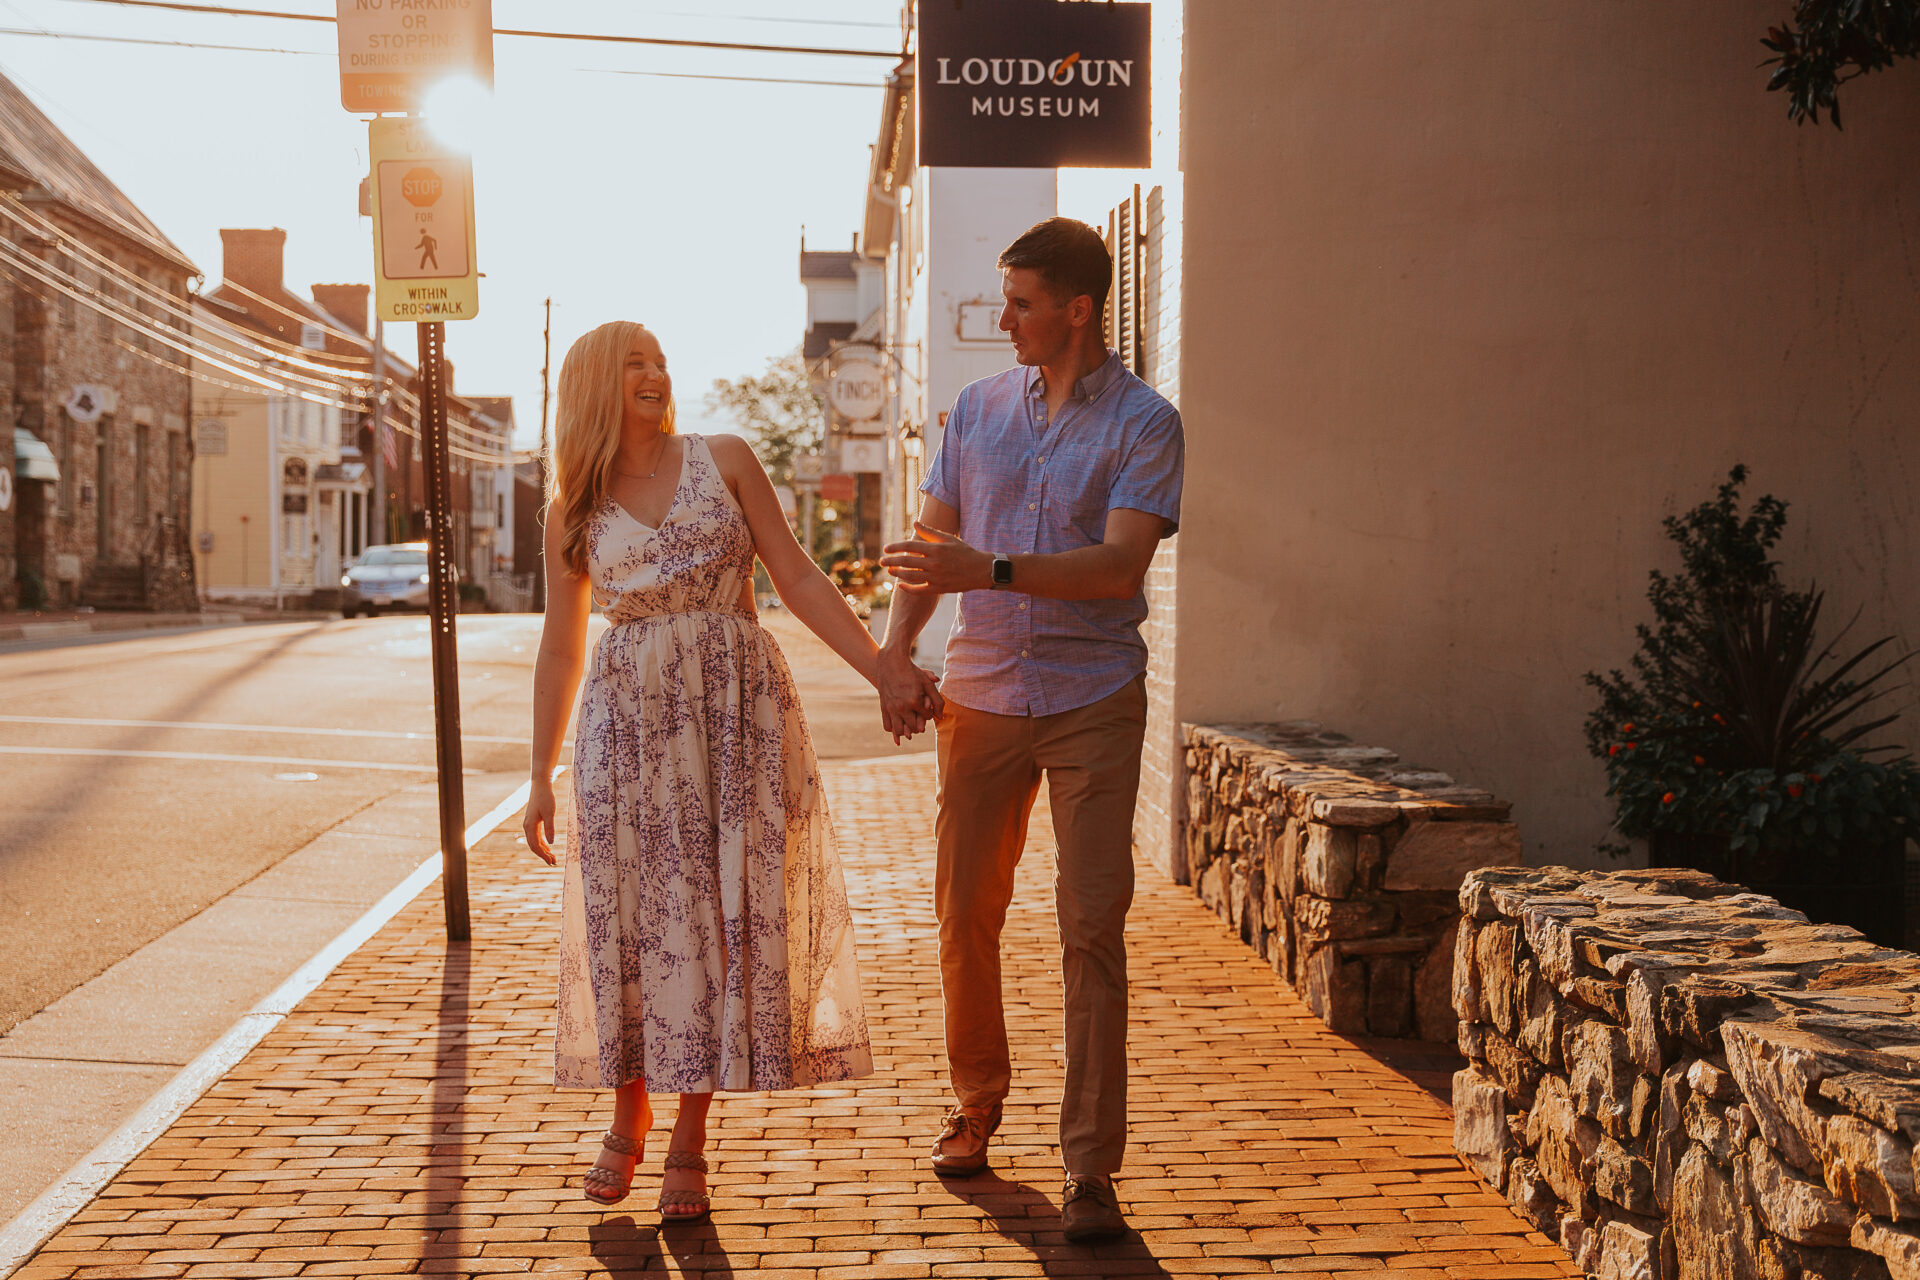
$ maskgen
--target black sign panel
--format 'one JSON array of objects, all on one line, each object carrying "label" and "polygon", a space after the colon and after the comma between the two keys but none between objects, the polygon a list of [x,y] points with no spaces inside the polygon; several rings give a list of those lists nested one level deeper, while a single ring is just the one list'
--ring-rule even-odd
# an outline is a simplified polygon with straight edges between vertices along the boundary
[{"label": "black sign panel", "polygon": [[915,89],[919,128],[918,163],[930,166],[989,167],[1149,167],[1151,146],[1150,79],[1150,3],[1100,0],[920,0]]}]

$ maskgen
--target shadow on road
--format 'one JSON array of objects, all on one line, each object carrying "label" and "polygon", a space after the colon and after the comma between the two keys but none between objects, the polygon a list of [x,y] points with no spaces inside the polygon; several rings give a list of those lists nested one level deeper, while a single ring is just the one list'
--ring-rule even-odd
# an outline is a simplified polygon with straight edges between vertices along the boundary
[{"label": "shadow on road", "polygon": [[[995,1230],[1013,1243],[1029,1249],[1047,1276],[1084,1278],[1091,1275],[1170,1277],[1144,1240],[1134,1231],[1110,1243],[1087,1246],[1064,1241],[1059,1206],[1044,1193],[1026,1183],[1006,1180],[990,1172],[965,1179],[943,1179],[941,1185],[957,1199],[984,1212]],[[1097,1272],[1090,1270],[1094,1262],[1101,1264]]]}]

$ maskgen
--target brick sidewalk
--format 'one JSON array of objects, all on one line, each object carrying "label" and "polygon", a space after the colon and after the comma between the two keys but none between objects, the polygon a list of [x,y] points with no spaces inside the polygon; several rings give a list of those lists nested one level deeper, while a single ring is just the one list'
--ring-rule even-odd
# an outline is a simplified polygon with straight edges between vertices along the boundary
[{"label": "brick sidewalk", "polygon": [[859,926],[861,965],[879,1072],[856,1087],[721,1097],[713,1111],[714,1223],[662,1230],[651,1213],[670,1114],[657,1123],[631,1199],[612,1211],[587,1203],[574,1188],[610,1112],[600,1096],[551,1090],[551,1015],[559,878],[518,845],[517,818],[478,845],[472,860],[474,943],[447,947],[436,887],[394,918],[15,1275],[19,1277],[703,1274],[800,1278],[1312,1274],[1361,1271],[1385,1278],[1577,1276],[1561,1252],[1520,1221],[1451,1154],[1449,1114],[1435,1098],[1318,1023],[1188,892],[1144,867],[1131,920],[1133,1140],[1119,1190],[1138,1237],[1094,1250],[1065,1244],[1059,1230],[1057,944],[1050,902],[1050,835],[1041,806],[1006,931],[1008,1012],[1019,1074],[988,1176],[943,1185],[921,1162],[945,1099],[931,888],[931,757],[826,766]]}]

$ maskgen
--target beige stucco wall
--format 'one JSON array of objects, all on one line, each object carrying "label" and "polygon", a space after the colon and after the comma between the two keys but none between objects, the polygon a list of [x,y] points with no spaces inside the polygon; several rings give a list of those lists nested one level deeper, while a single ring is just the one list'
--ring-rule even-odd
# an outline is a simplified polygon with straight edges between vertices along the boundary
[{"label": "beige stucco wall", "polygon": [[[1786,10],[1755,0],[1543,6],[1512,0],[1369,8],[1269,0],[1206,0],[1186,12],[1184,320],[1180,387],[1190,446],[1185,525],[1179,545],[1179,715],[1187,721],[1311,716],[1512,797],[1533,860],[1585,862],[1608,817],[1602,770],[1583,753],[1584,671],[1628,658],[1649,567],[1672,564],[1659,519],[1704,498],[1736,460],[1793,506],[1785,560],[1790,578],[1819,577],[1838,619],[1864,607],[1858,634],[1920,643],[1920,324],[1920,68],[1909,64],[1845,87],[1846,132],[1791,126],[1779,96],[1763,93],[1758,36]],[[1920,708],[1906,695],[1907,741],[1920,740]]]},{"label": "beige stucco wall", "polygon": [[[207,388],[195,405],[195,422],[217,420],[226,424],[227,452],[223,455],[195,455],[193,525],[201,591],[216,595],[224,588],[270,589],[273,585],[272,567],[271,474],[268,403],[266,395]],[[213,548],[209,554],[197,551],[200,533],[212,532]]]}]

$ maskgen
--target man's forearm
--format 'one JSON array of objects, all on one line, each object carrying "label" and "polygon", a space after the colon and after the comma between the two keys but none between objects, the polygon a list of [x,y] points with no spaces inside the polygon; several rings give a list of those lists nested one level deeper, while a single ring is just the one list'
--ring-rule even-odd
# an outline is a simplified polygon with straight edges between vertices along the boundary
[{"label": "man's forearm", "polygon": [[937,600],[935,595],[896,590],[892,595],[888,613],[888,625],[882,648],[883,652],[895,652],[910,655],[916,640],[933,613]]},{"label": "man's forearm", "polygon": [[1063,552],[1012,556],[1014,591],[1045,598],[1065,600],[1128,599],[1139,592],[1140,582],[1133,570],[1132,558],[1116,547],[1103,543]]}]

